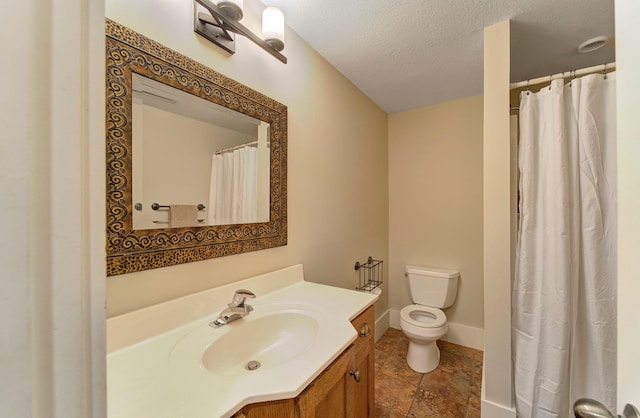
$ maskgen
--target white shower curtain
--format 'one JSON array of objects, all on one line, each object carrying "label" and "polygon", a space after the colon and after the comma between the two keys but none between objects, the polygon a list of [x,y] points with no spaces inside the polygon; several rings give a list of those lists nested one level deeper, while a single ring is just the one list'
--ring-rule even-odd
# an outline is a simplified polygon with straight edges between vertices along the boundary
[{"label": "white shower curtain", "polygon": [[573,404],[578,398],[587,397],[603,402],[611,411],[616,408],[616,189],[615,73],[606,75],[594,74],[575,80],[565,86],[562,80],[554,80],[549,88],[544,88],[538,93],[523,92],[521,96],[519,160],[520,170],[520,222],[512,300],[512,343],[514,367],[514,390],[517,414],[521,418],[571,417]]},{"label": "white shower curtain", "polygon": [[218,225],[257,222],[257,149],[253,147],[245,147],[236,150],[218,155],[213,155],[211,172],[208,213],[208,220],[210,225]]}]

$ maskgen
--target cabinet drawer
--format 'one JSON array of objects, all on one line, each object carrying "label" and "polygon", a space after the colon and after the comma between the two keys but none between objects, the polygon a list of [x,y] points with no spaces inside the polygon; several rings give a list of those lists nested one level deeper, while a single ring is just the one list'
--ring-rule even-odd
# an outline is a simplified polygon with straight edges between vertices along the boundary
[{"label": "cabinet drawer", "polygon": [[355,318],[351,322],[354,327],[358,333],[358,336],[354,344],[356,351],[360,350],[362,346],[366,345],[373,338],[374,334],[375,321],[374,312],[374,306],[372,305],[361,313]]}]

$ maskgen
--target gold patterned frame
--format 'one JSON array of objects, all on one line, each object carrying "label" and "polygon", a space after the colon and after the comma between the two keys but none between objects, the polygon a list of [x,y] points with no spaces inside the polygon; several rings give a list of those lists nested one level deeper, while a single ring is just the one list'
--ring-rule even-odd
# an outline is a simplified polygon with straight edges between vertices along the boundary
[{"label": "gold patterned frame", "polygon": [[[111,276],[287,245],[287,107],[276,101],[142,35],[107,18],[106,25],[106,100],[107,192],[107,275]],[[270,124],[270,221],[261,223],[146,230],[132,230],[132,71]]]}]

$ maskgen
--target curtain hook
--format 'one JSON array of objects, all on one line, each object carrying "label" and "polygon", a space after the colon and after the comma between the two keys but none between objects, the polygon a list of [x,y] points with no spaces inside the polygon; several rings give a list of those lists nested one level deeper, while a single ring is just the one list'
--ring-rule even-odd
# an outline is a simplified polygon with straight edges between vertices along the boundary
[{"label": "curtain hook", "polygon": [[607,72],[606,74],[607,67],[607,63],[604,63],[603,66],[604,66],[603,71],[605,81],[607,78]]},{"label": "curtain hook", "polygon": [[569,85],[571,88],[573,82],[575,78],[576,70],[574,69],[573,68],[570,72],[570,80]]}]

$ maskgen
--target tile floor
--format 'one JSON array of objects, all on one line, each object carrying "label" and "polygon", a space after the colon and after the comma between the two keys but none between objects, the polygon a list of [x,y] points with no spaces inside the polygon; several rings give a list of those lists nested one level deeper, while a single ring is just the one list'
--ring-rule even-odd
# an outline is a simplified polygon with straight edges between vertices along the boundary
[{"label": "tile floor", "polygon": [[480,418],[480,399],[482,368],[482,351],[477,350],[438,340],[441,353],[441,360],[437,370],[424,374],[418,373],[409,368],[406,362],[406,355],[408,340],[401,330],[390,328],[375,345],[375,416],[381,418],[429,418]]}]

